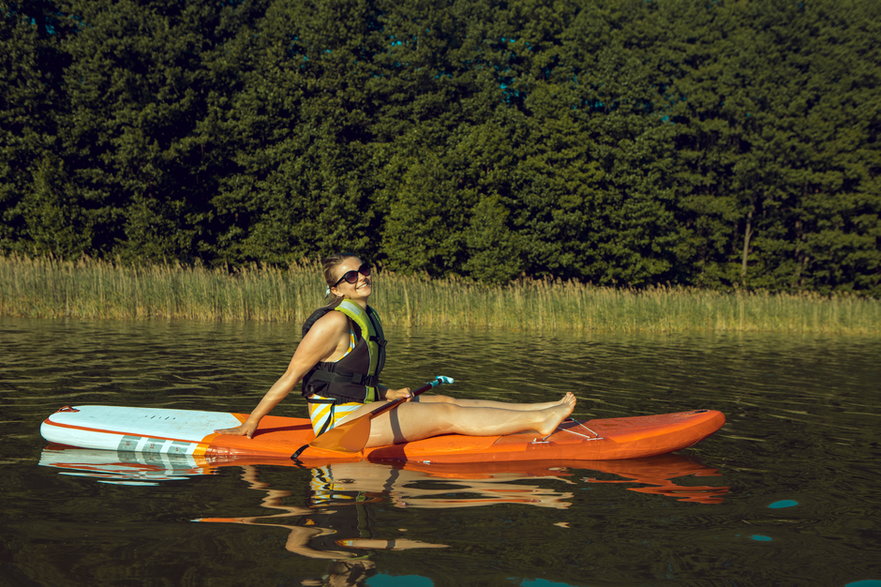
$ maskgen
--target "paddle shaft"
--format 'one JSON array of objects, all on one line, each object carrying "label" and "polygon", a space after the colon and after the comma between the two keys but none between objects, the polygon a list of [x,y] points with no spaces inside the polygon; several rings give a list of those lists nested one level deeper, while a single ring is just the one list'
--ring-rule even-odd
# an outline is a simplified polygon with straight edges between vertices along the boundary
[{"label": "paddle shaft", "polygon": [[411,394],[409,398],[402,398],[391,401],[373,410],[365,415],[371,419],[387,411],[392,409],[398,405],[434,387],[433,381],[422,386],[415,390],[411,390]]}]

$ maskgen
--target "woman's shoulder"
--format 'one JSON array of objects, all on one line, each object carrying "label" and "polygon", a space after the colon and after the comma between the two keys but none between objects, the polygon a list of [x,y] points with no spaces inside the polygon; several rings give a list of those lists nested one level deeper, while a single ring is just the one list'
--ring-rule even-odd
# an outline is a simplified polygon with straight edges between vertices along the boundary
[{"label": "woman's shoulder", "polygon": [[314,330],[317,329],[321,331],[330,330],[348,330],[349,318],[341,312],[329,310],[316,319],[312,325],[310,330]]},{"label": "woman's shoulder", "polygon": [[325,327],[346,322],[346,317],[340,312],[333,312],[334,308],[330,306],[326,306],[317,309],[313,312],[309,316],[303,324],[301,334],[305,336],[310,331],[320,322]]}]

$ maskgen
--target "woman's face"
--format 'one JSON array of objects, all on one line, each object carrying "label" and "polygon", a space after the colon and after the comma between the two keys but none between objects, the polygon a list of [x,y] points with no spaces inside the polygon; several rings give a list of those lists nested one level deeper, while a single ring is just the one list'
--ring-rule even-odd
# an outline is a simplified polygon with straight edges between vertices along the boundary
[{"label": "woman's face", "polygon": [[[335,295],[343,297],[352,300],[367,299],[371,292],[371,277],[364,275],[358,271],[364,265],[360,258],[354,257],[347,257],[338,264],[333,271],[337,284],[331,288],[331,292]],[[350,283],[346,280],[341,278],[348,272],[353,272],[357,275],[357,279],[354,283]]]}]

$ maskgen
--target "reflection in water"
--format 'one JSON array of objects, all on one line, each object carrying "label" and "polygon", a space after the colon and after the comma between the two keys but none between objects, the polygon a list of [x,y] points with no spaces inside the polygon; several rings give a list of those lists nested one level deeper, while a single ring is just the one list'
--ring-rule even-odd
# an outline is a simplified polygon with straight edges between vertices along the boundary
[{"label": "reflection in water", "polygon": [[42,451],[39,465],[60,468],[60,474],[95,478],[101,483],[124,485],[158,485],[161,481],[184,480],[190,476],[212,474],[211,468],[202,468],[192,456],[155,453],[128,453],[67,447],[58,445],[49,445]]},{"label": "reflection in water", "polygon": [[622,479],[607,479],[585,478],[584,480],[593,483],[617,483],[630,484],[636,481],[640,486],[628,488],[629,490],[642,493],[662,495],[672,497],[680,501],[708,504],[723,503],[723,497],[730,489],[726,486],[702,485],[683,485],[677,482],[684,478],[718,476],[717,470],[703,466],[696,460],[673,454],[669,454],[646,459],[637,459],[591,463],[588,467],[622,477]]},{"label": "reflection in water", "polygon": [[[311,474],[308,508],[352,502],[364,503],[386,501],[397,507],[428,509],[462,508],[500,504],[519,504],[558,509],[569,508],[573,493],[542,486],[540,480],[571,486],[579,482],[627,485],[626,489],[641,493],[670,496],[680,501],[709,504],[721,503],[729,487],[713,485],[692,485],[682,482],[694,478],[720,476],[718,471],[702,464],[694,458],[678,454],[669,454],[650,458],[609,461],[539,461],[448,464],[352,462],[337,462],[307,469]],[[289,460],[255,456],[220,458],[152,453],[118,452],[49,445],[42,451],[40,465],[62,469],[61,474],[92,477],[103,483],[126,485],[156,485],[164,481],[184,480],[191,476],[215,474],[220,468],[237,466],[247,470],[243,477],[253,489],[270,489],[258,484],[255,472],[259,466],[303,468]],[[601,473],[615,478],[577,477],[577,472]]]},{"label": "reflection in water", "polygon": [[[444,544],[433,544],[406,538],[377,539],[369,536],[369,517],[365,509],[366,504],[382,499],[369,490],[360,490],[348,486],[336,488],[329,466],[312,470],[313,479],[310,503],[305,507],[286,505],[283,501],[293,494],[289,489],[275,489],[259,479],[259,468],[255,465],[242,465],[242,478],[251,489],[263,492],[261,506],[281,513],[259,516],[228,518],[202,518],[194,521],[267,525],[289,529],[285,547],[288,551],[312,558],[341,559],[351,559],[359,557],[364,553],[340,549],[340,547],[357,550],[404,550],[416,548],[446,548]],[[379,471],[369,471],[370,477]],[[347,534],[351,536],[342,538],[337,537]],[[290,523],[278,523],[279,519]],[[368,480],[367,487],[373,484]]]},{"label": "reflection in water", "polygon": [[[251,488],[267,492],[262,504],[267,508],[284,509],[286,513],[252,518],[234,518],[243,524],[283,516],[312,514],[320,508],[386,501],[397,507],[435,509],[476,507],[498,504],[519,504],[563,510],[571,505],[572,493],[545,486],[542,482],[563,484],[570,488],[579,482],[624,484],[630,491],[669,496],[681,501],[709,504],[721,502],[729,487],[710,485],[691,485],[683,483],[685,479],[720,476],[718,471],[703,465],[693,458],[675,454],[649,458],[614,461],[542,461],[454,464],[342,462],[306,469],[311,473],[309,498],[304,508],[283,507],[280,500],[292,494],[288,491],[270,487],[258,478],[260,466],[299,467],[290,460],[253,456],[208,459],[197,456],[91,450],[50,445],[43,450],[39,464],[61,469],[61,474],[93,477],[102,483],[134,485],[155,485],[163,481],[182,480],[195,475],[210,475],[225,467],[239,466],[243,469],[243,478]],[[615,478],[577,477],[576,472],[598,473]]]},{"label": "reflection in water", "polygon": [[681,454],[622,461],[568,462],[477,463],[436,465],[420,463],[383,464],[364,461],[335,463],[307,469],[310,490],[303,506],[287,503],[295,493],[290,488],[290,477],[283,487],[275,487],[260,477],[267,467],[300,468],[291,461],[251,457],[210,460],[201,457],[148,453],[121,453],[49,445],[43,450],[39,464],[60,469],[61,474],[94,477],[100,482],[121,485],[155,485],[199,475],[210,475],[225,467],[241,467],[241,478],[250,490],[261,492],[260,506],[273,512],[265,515],[197,518],[195,522],[263,526],[285,529],[284,549],[303,557],[334,560],[322,581],[302,583],[320,585],[359,585],[377,571],[373,562],[364,558],[374,552],[448,548],[446,544],[432,543],[401,535],[408,530],[400,527],[394,536],[375,537],[371,525],[371,507],[383,501],[397,508],[441,509],[478,507],[501,504],[519,504],[544,508],[565,509],[572,505],[573,489],[580,483],[618,483],[633,491],[674,497],[678,500],[708,504],[721,503],[727,487],[683,484],[686,478],[720,476],[717,471]]}]

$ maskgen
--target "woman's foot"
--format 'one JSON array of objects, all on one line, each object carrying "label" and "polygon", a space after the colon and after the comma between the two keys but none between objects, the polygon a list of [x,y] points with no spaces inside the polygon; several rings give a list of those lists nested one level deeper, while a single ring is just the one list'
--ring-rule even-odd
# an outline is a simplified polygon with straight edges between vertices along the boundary
[{"label": "woman's foot", "polygon": [[565,404],[572,403],[573,407],[577,400],[575,396],[572,392],[568,392],[557,402],[562,405]]},{"label": "woman's foot", "polygon": [[560,400],[547,402],[541,402],[533,404],[526,404],[533,410],[542,410],[550,408],[554,408],[563,405],[576,402],[576,398],[572,392],[567,392]]},{"label": "woman's foot", "polygon": [[573,393],[567,392],[557,405],[541,411],[543,419],[535,429],[543,436],[547,436],[553,433],[564,419],[568,418],[574,410],[577,400]]}]

